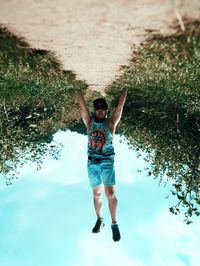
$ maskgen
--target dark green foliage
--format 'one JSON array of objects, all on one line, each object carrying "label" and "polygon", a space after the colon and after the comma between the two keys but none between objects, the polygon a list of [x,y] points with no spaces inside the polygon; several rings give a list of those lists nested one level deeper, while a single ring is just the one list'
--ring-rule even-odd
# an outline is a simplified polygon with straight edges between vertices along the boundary
[{"label": "dark green foliage", "polygon": [[[174,34],[167,36],[163,36],[156,34],[151,34],[138,51],[133,53],[133,57],[129,67],[124,69],[124,73],[120,79],[113,83],[107,91],[111,99],[118,99],[120,88],[125,86],[128,90],[128,95],[126,105],[124,109],[123,118],[119,128],[119,132],[127,137],[129,142],[130,146],[140,152],[141,150],[147,153],[147,160],[151,166],[148,170],[148,174],[159,178],[159,182],[166,180],[174,184],[174,190],[172,194],[176,195],[178,199],[178,204],[169,209],[176,214],[180,213],[179,206],[187,207],[185,214],[187,223],[190,223],[190,219],[193,214],[199,215],[200,195],[200,88],[200,21],[194,21],[184,20],[186,31],[182,32],[175,26]],[[112,100],[112,106],[116,104],[115,100]]]},{"label": "dark green foliage", "polygon": [[77,119],[79,111],[75,102],[75,94],[77,89],[86,90],[87,84],[77,80],[72,72],[62,70],[62,66],[52,53],[42,50],[31,49],[26,42],[10,33],[4,28],[0,26],[0,150],[1,154],[0,159],[0,172],[5,175],[7,183],[10,183],[12,178],[16,175],[15,171],[18,165],[22,165],[30,160],[36,162],[39,166],[48,152],[57,159],[58,156],[58,146],[51,144],[53,138],[52,135],[59,129],[64,129],[74,124]]}]

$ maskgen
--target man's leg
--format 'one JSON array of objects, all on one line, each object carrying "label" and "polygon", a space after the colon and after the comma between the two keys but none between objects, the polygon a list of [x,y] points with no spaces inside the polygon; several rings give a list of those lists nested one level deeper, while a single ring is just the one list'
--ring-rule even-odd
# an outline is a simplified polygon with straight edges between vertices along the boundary
[{"label": "man's leg", "polygon": [[112,223],[116,223],[117,222],[116,218],[117,204],[118,203],[115,194],[114,186],[105,186],[105,192],[108,202],[108,204],[109,208],[112,221]]},{"label": "man's leg", "polygon": [[94,206],[97,217],[97,220],[95,225],[92,230],[93,233],[97,233],[101,231],[99,230],[105,225],[103,221],[102,214],[102,185],[100,185],[94,188],[93,189]]},{"label": "man's leg", "polygon": [[116,197],[115,194],[114,186],[105,186],[105,193],[108,200],[108,202],[111,218],[112,219],[112,223],[111,227],[113,235],[113,239],[114,241],[118,241],[122,238],[121,237],[119,229],[117,222],[116,214],[117,210],[117,204],[118,202]]},{"label": "man's leg", "polygon": [[98,219],[102,218],[102,185],[100,185],[94,188],[93,189],[93,194],[94,206],[96,214]]}]

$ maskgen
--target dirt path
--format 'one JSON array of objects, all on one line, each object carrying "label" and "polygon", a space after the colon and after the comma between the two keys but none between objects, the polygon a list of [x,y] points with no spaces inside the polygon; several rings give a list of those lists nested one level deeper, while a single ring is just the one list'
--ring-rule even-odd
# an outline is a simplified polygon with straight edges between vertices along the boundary
[{"label": "dirt path", "polygon": [[145,29],[153,29],[158,31],[165,32],[169,30],[169,25],[175,17],[174,10],[174,5],[178,10],[181,16],[186,14],[197,18],[200,13],[200,1],[196,0],[185,0],[181,1],[165,0],[80,0],[11,0],[0,0],[0,23],[6,25],[9,29],[22,36],[29,42],[32,47],[50,50],[53,50],[62,61],[64,69],[74,71],[80,79],[85,80],[89,85],[91,89],[103,90],[116,76],[120,75],[120,66],[128,64],[130,57],[131,47],[133,44],[138,45],[144,40]]}]

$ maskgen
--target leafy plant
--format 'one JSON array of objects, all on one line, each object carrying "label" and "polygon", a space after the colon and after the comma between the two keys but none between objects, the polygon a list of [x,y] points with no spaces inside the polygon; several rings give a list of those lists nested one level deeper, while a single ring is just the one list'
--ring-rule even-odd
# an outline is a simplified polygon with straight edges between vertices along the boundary
[{"label": "leafy plant", "polygon": [[0,159],[0,172],[5,176],[7,184],[11,183],[13,178],[17,177],[16,169],[28,161],[36,162],[40,166],[47,153],[50,154],[57,159],[59,151],[59,145],[53,144],[53,135],[59,128],[64,130],[68,127],[73,125],[77,119],[79,110],[75,101],[75,96],[77,89],[86,90],[87,86],[84,82],[78,81],[72,72],[63,70],[62,66],[53,53],[43,50],[33,49],[22,39],[7,31],[5,27],[0,27],[0,150],[1,154]]},{"label": "leafy plant", "polygon": [[111,100],[111,105],[115,107],[120,89],[125,86],[128,90],[128,95],[122,121],[118,131],[128,139],[130,147],[139,151],[145,151],[147,155],[146,160],[149,164],[148,175],[157,178],[160,182],[167,180],[173,184],[174,188],[172,194],[178,198],[178,203],[170,208],[171,213],[178,214],[182,207],[186,208],[185,217],[187,223],[191,222],[190,218],[194,214],[199,216],[200,196],[200,85],[200,20],[191,21],[191,20],[184,18],[185,27],[185,31],[181,31],[177,25],[174,26],[174,33],[166,36],[150,32],[148,38],[137,51],[133,50],[133,56],[129,66],[124,68],[124,74],[108,88],[107,92]]}]

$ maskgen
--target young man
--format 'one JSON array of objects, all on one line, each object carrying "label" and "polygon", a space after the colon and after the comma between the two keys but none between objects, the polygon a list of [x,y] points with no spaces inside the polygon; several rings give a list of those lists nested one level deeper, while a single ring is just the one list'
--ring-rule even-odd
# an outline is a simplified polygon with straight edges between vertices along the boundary
[{"label": "young man", "polygon": [[91,116],[85,102],[84,95],[80,92],[78,92],[78,100],[80,108],[81,117],[87,129],[88,137],[88,174],[91,186],[93,190],[94,206],[97,218],[96,224],[92,230],[93,233],[98,233],[104,225],[102,214],[102,183],[103,181],[106,197],[107,197],[109,209],[112,221],[111,227],[114,241],[119,241],[121,238],[116,216],[117,205],[117,201],[114,188],[115,182],[114,157],[113,136],[115,132],[116,127],[120,120],[122,113],[127,94],[127,90],[123,89],[117,105],[115,111],[111,117],[107,117],[108,107],[106,102],[104,98],[99,98],[93,101],[94,112],[94,116]]}]

